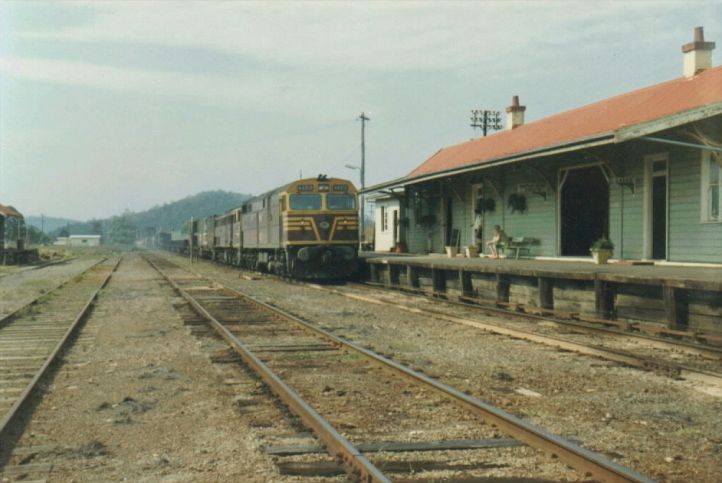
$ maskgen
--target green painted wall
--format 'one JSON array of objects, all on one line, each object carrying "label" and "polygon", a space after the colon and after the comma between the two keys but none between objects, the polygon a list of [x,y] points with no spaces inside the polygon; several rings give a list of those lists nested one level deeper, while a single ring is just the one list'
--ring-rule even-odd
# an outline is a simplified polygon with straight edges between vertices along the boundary
[{"label": "green painted wall", "polygon": [[556,196],[550,188],[546,190],[546,200],[542,195],[534,193],[525,193],[527,208],[525,212],[513,212],[508,205],[509,194],[518,192],[518,184],[523,183],[543,183],[544,179],[540,175],[524,165],[520,165],[505,169],[504,177],[503,200],[497,198],[497,217],[489,217],[489,223],[486,232],[490,238],[493,234],[493,228],[495,224],[501,225],[509,237],[529,237],[538,239],[538,244],[533,246],[531,250],[531,256],[556,256],[557,233],[556,210]]},{"label": "green painted wall", "polygon": [[[406,211],[409,221],[406,233],[406,240],[409,252],[416,253],[428,253],[430,243],[432,251],[440,252],[444,249],[441,245],[441,233],[439,214],[439,201],[437,197],[422,201],[420,205],[413,202],[411,196],[407,191],[406,200]],[[429,214],[436,216],[436,222],[432,225],[430,230],[427,226],[419,222],[420,217]],[[431,240],[429,243],[429,230],[431,233]]]},{"label": "green painted wall", "polygon": [[626,259],[642,259],[644,255],[644,238],[645,202],[647,195],[645,181],[645,156],[657,154],[667,154],[669,159],[668,192],[668,257],[669,261],[722,263],[722,223],[706,223],[701,221],[700,207],[701,185],[701,162],[702,155],[700,150],[657,144],[632,143],[626,150],[623,176],[633,177],[636,183],[636,191],[614,184],[610,186],[610,237],[615,244],[615,257]]},{"label": "green painted wall", "polygon": [[701,193],[701,168],[702,156],[699,150],[680,148],[674,148],[669,151],[669,189],[671,201],[669,207],[669,243],[668,252],[670,261],[710,262],[722,263],[722,223],[710,223],[701,221],[700,197]]},{"label": "green painted wall", "polygon": [[643,214],[644,192],[644,172],[641,152],[634,151],[625,153],[623,159],[623,166],[615,169],[617,176],[632,177],[637,185],[633,191],[630,187],[614,184],[610,185],[610,206],[609,210],[610,220],[610,228],[609,233],[610,239],[615,243],[614,257],[621,259],[641,259],[643,254]]}]

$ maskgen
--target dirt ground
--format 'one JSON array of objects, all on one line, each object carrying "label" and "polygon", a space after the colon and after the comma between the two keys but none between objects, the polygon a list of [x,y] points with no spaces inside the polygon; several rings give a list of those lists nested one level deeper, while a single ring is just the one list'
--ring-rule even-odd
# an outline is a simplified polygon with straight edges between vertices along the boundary
[{"label": "dirt ground", "polygon": [[240,416],[233,401],[234,391],[201,349],[197,340],[189,334],[171,303],[178,300],[170,289],[160,282],[158,275],[137,254],[127,254],[105,290],[74,347],[66,354],[64,363],[51,384],[17,445],[23,457],[14,456],[13,464],[21,461],[45,472],[6,476],[3,481],[45,478],[49,481],[272,481],[277,479],[275,467],[256,450],[257,441],[252,430]]},{"label": "dirt ground", "polygon": [[4,272],[0,272],[0,316],[9,313],[26,304],[35,298],[51,290],[61,283],[77,275],[98,261],[99,257],[88,254],[88,255],[61,263],[41,268],[17,266],[8,266]]},{"label": "dirt ground", "polygon": [[[99,299],[98,304],[24,430],[10,465],[26,464],[29,471],[3,475],[0,481],[30,480],[65,481],[298,481],[280,474],[272,458],[262,453],[263,444],[280,441],[288,434],[288,444],[313,443],[311,438],[302,441],[282,410],[271,403],[244,409],[245,401],[259,396],[260,384],[244,372],[211,362],[210,357],[224,345],[209,337],[200,335],[202,328],[184,325],[182,315],[190,309],[172,307],[182,301],[135,252],[127,255]],[[714,481],[722,471],[721,398],[698,391],[688,383],[594,359],[485,333],[428,317],[330,295],[322,291],[269,279],[245,280],[233,269],[198,262],[193,269],[294,312],[337,333],[393,357],[555,433],[564,435],[660,481]]]}]

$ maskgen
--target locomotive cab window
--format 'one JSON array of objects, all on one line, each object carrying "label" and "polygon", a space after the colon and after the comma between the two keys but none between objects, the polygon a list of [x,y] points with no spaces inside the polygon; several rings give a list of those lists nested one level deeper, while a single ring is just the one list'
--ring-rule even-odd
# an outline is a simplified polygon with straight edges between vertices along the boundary
[{"label": "locomotive cab window", "polygon": [[355,196],[347,194],[327,194],[326,202],[328,210],[351,210],[355,209]]},{"label": "locomotive cab window", "polygon": [[321,194],[291,194],[290,197],[290,210],[321,210]]}]

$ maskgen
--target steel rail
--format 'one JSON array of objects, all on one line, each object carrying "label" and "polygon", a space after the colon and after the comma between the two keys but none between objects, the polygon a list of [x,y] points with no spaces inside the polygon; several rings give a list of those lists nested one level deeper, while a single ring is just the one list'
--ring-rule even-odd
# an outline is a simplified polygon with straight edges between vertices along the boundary
[{"label": "steel rail", "polygon": [[426,375],[409,368],[316,326],[315,326],[284,310],[259,300],[252,296],[231,288],[217,284],[222,288],[256,304],[321,336],[340,346],[353,351],[367,358],[430,388],[443,396],[451,398],[515,439],[555,457],[582,473],[589,473],[599,481],[610,482],[649,482],[654,481],[639,473],[620,465],[599,454],[584,448],[566,439],[550,433],[500,409]]},{"label": "steel rail", "polygon": [[[675,377],[680,377],[702,383],[722,386],[722,374],[701,370],[681,364],[654,359],[636,355],[625,351],[584,344],[557,337],[540,334],[521,329],[515,329],[488,322],[481,322],[443,313],[434,309],[411,307],[398,303],[393,303],[359,295],[347,293],[340,290],[327,288],[316,284],[307,284],[307,286],[313,288],[360,301],[380,305],[389,305],[401,310],[418,314],[427,315],[450,322],[474,327],[497,334],[541,344],[613,361],[646,370],[658,370]],[[542,320],[556,321],[553,319],[546,319]]]},{"label": "steel rail", "polygon": [[653,347],[657,347],[670,350],[680,350],[693,355],[699,355],[712,360],[722,360],[722,348],[708,345],[702,345],[684,341],[671,340],[640,333],[622,331],[606,327],[601,327],[575,320],[545,315],[540,315],[514,311],[485,304],[445,298],[434,297],[420,289],[396,288],[387,288],[382,284],[371,282],[358,282],[353,285],[384,291],[405,293],[418,296],[427,299],[431,299],[451,305],[475,310],[484,313],[496,315],[503,315],[508,317],[552,322],[608,336],[630,339],[638,339]]},{"label": "steel rail", "polygon": [[70,282],[77,277],[83,275],[95,267],[107,260],[107,256],[92,265],[81,272],[80,274],[72,276],[68,279],[61,282],[57,285],[46,292],[36,297],[17,309],[1,317],[0,318],[0,328],[6,325],[23,311],[31,306],[36,304],[41,299],[58,290]]},{"label": "steel rail", "polygon": [[[81,310],[48,357],[22,392],[19,397],[6,413],[0,421],[0,436],[2,436],[9,427],[14,418],[25,405],[36,388],[39,382],[45,375],[47,371],[57,359],[59,354],[90,310],[94,303],[99,293],[107,284],[111,276],[117,269],[122,259],[122,255],[116,262],[97,288],[93,292]],[[86,269],[81,275],[85,275],[88,271],[102,263],[103,260]],[[64,282],[61,287],[68,282]]]},{"label": "steel rail", "polygon": [[224,339],[259,376],[304,423],[316,433],[326,446],[328,451],[332,456],[341,458],[343,465],[350,473],[354,473],[360,481],[384,483],[392,481],[386,476],[326,420],[300,397],[301,396],[281,379],[220,322],[203,307],[195,298],[179,285],[153,261],[146,257],[147,262],[157,270],[163,277],[200,315],[208,321],[216,332]]}]

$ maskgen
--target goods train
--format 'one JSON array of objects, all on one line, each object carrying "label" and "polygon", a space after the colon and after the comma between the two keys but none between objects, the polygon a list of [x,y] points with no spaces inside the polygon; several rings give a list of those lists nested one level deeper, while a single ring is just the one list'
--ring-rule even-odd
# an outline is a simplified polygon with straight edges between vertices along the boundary
[{"label": "goods train", "polygon": [[359,234],[357,206],[357,190],[350,181],[320,175],[316,178],[298,180],[248,200],[240,207],[223,214],[192,221],[188,240],[174,245],[175,250],[227,264],[296,278],[319,279],[335,279],[350,277],[356,271]]}]

